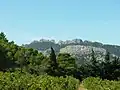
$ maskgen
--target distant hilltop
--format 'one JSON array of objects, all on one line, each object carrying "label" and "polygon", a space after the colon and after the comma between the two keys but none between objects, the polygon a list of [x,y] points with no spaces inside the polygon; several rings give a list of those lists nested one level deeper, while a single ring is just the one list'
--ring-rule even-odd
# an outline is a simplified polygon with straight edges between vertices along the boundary
[{"label": "distant hilltop", "polygon": [[55,50],[57,54],[58,51],[59,53],[61,49],[66,47],[69,46],[78,45],[85,46],[89,46],[93,47],[100,48],[103,50],[103,49],[110,52],[110,53],[115,55],[120,56],[120,46],[116,45],[103,44],[99,42],[94,42],[86,40],[84,41],[80,39],[67,40],[65,41],[60,40],[59,42],[55,42],[55,40],[51,40],[41,39],[38,41],[39,40],[34,41],[29,44],[22,45],[24,46],[24,47],[36,49],[43,52],[47,52],[48,51],[49,53],[49,48],[52,46]]}]

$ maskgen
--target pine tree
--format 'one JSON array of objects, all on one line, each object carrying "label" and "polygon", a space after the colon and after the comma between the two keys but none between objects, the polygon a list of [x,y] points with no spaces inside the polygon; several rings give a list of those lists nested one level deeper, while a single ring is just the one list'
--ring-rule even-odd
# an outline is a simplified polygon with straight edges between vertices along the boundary
[{"label": "pine tree", "polygon": [[99,63],[96,58],[95,55],[95,53],[93,49],[92,48],[91,58],[91,62],[90,60],[91,64],[90,66],[91,70],[91,76],[98,76],[99,74],[99,65],[98,67]]},{"label": "pine tree", "polygon": [[6,42],[8,42],[8,41],[5,34],[2,32],[0,34],[0,40],[2,40]]},{"label": "pine tree", "polygon": [[49,75],[56,76],[57,75],[58,65],[55,53],[54,49],[51,47],[51,51],[49,60],[49,64],[46,70],[46,71]]},{"label": "pine tree", "polygon": [[120,61],[119,57],[117,57],[115,56],[113,61],[112,61],[111,65],[112,71],[111,69],[112,73],[112,79],[114,80],[118,80],[120,76]]},{"label": "pine tree", "polygon": [[110,63],[110,53],[108,51],[105,56],[105,63]]},{"label": "pine tree", "polygon": [[58,66],[56,57],[54,49],[51,47],[51,51],[50,56],[51,65],[53,68],[54,71]]},{"label": "pine tree", "polygon": [[111,77],[110,74],[111,76],[111,66],[110,53],[108,51],[105,56],[105,60],[103,64],[104,73],[103,71],[104,75],[103,73],[103,79],[109,79],[110,81]]},{"label": "pine tree", "polygon": [[97,62],[95,57],[95,53],[93,49],[92,50],[91,57],[91,61],[94,66]]},{"label": "pine tree", "polygon": [[63,54],[60,53],[57,58],[59,65],[59,69],[62,69],[58,71],[60,71],[60,74],[64,75],[63,76],[68,75],[71,76],[69,75],[74,75],[75,73],[75,71],[77,67],[75,60],[75,58],[73,58],[70,54],[66,53],[61,53]]}]

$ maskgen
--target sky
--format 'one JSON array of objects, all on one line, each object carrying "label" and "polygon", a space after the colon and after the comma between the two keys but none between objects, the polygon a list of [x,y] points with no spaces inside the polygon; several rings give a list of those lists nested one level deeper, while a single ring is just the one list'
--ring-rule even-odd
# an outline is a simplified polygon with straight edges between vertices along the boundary
[{"label": "sky", "polygon": [[23,44],[28,43],[34,40],[38,40],[42,38],[48,39],[63,40],[69,40],[77,38],[85,40],[96,41],[102,42],[108,44],[113,44],[120,45],[120,0],[0,0],[0,32],[4,32],[9,40],[13,40],[15,42],[20,45]]}]

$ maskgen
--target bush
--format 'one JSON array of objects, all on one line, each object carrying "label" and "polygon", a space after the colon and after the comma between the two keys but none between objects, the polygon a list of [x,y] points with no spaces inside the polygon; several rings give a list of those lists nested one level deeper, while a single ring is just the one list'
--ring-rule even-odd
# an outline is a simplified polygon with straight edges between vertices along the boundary
[{"label": "bush", "polygon": [[83,81],[83,83],[84,87],[88,89],[89,90],[120,90],[120,81],[115,81],[103,80],[99,78],[90,77],[86,79]]},{"label": "bush", "polygon": [[79,80],[76,79],[72,77],[65,77],[67,78],[59,77],[54,77],[46,75],[37,76],[31,75],[27,73],[26,74],[24,73],[14,72],[16,73],[8,73],[8,72],[6,73],[0,72],[0,90],[77,90],[77,89],[79,86]]}]

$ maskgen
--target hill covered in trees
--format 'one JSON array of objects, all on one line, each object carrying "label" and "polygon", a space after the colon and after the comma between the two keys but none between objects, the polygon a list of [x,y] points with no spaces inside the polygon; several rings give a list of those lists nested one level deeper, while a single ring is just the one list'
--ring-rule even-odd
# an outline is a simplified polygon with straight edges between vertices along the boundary
[{"label": "hill covered in trees", "polygon": [[[80,82],[83,81],[83,85],[90,90],[92,90],[92,85],[89,85],[92,81],[94,86],[95,85],[97,80],[101,80],[101,82],[99,82],[101,86],[97,85],[95,90],[99,87],[101,88],[98,90],[102,90],[102,86],[103,87],[108,89],[108,86],[113,85],[109,88],[112,90],[117,89],[115,90],[120,90],[119,86],[120,74],[120,61],[119,57],[115,56],[114,55],[112,59],[110,52],[107,51],[105,52],[103,60],[98,60],[95,55],[96,55],[96,51],[93,51],[97,48],[92,48],[90,55],[90,59],[88,62],[80,64],[80,65],[76,63],[76,58],[72,56],[68,53],[59,53],[59,52],[56,54],[57,51],[53,48],[56,44],[55,43],[51,42],[53,45],[54,43],[53,47],[52,46],[48,44],[50,47],[50,54],[47,56],[35,49],[28,47],[30,48],[25,48],[24,46],[20,46],[16,45],[12,40],[11,42],[8,40],[3,32],[1,32],[0,35],[0,81],[1,79],[0,85],[0,89],[3,90],[77,90],[79,87]],[[60,46],[61,45],[59,44],[60,48],[64,48],[67,46]],[[42,45],[39,49],[43,49]],[[80,49],[79,53],[80,52],[84,52]],[[45,48],[49,50],[49,47]],[[94,77],[95,78],[90,78],[90,77]],[[109,80],[109,81],[106,81],[106,79]],[[111,81],[112,80],[117,80],[115,81]],[[106,85],[105,83],[107,83],[107,87]],[[96,78],[99,77],[100,79]]]}]

